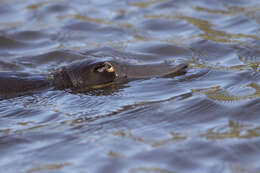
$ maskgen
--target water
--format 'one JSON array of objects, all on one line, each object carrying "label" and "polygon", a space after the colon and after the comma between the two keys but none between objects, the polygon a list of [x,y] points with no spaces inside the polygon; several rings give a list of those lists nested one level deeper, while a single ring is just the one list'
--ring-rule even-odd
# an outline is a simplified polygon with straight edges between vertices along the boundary
[{"label": "water", "polygon": [[171,0],[113,1],[91,0],[83,1],[47,0],[35,1],[1,0],[0,5],[0,71],[18,71],[41,74],[50,72],[60,66],[69,64],[74,61],[89,58],[95,59],[108,57],[127,61],[138,64],[149,64],[167,61],[176,62],[185,61],[189,63],[189,69],[186,75],[173,78],[158,78],[144,79],[85,93],[73,93],[66,91],[43,91],[38,93],[2,100],[0,102],[0,172],[15,173],[57,172],[62,173],[104,172],[119,173],[176,173],[180,172],[195,173],[207,172],[214,173],[260,173],[260,76],[259,72],[260,56],[260,4],[258,0],[221,0],[205,1]]}]

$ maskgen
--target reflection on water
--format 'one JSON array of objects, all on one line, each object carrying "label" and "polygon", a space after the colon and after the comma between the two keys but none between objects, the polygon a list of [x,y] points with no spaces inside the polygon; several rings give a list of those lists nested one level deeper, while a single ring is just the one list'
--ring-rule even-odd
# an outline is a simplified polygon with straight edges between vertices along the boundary
[{"label": "reflection on water", "polygon": [[145,172],[149,173],[147,172],[151,173],[155,172],[156,173],[174,173],[174,172],[169,170],[156,167],[135,167],[137,168],[133,168],[129,171],[132,173],[147,173]]},{"label": "reflection on water", "polygon": [[181,134],[170,132],[170,135],[171,137],[167,139],[159,140],[148,139],[144,139],[140,137],[135,136],[130,132],[126,134],[126,133],[122,131],[120,132],[115,132],[112,134],[119,136],[129,138],[137,142],[138,142],[151,145],[153,147],[157,147],[162,146],[170,142],[173,142],[181,140],[184,140],[188,137],[182,136],[179,135]]},{"label": "reflection on water", "polygon": [[[244,90],[237,92],[237,95],[232,95],[229,93],[221,89],[220,86],[212,87],[208,89],[196,89],[191,92],[198,93],[199,93],[207,95],[208,98],[218,101],[237,101],[241,100],[252,99],[260,97],[260,89],[258,85],[254,83],[252,83],[244,87],[249,87],[254,89],[255,90],[254,93],[246,95],[243,95],[247,92]],[[240,93],[242,93],[244,94],[242,95],[240,95]]]},{"label": "reflection on water", "polygon": [[259,133],[260,127],[252,128],[251,129],[249,125],[245,125],[238,123],[240,122],[236,123],[232,121],[230,121],[227,125],[220,127],[215,127],[208,130],[207,134],[203,134],[200,136],[205,137],[210,140],[225,139],[239,138],[243,139],[244,138],[248,139],[255,138],[259,137],[260,134]]},{"label": "reflection on water", "polygon": [[257,0],[242,1],[238,0],[228,1],[222,0],[207,2],[203,1],[169,0],[113,1],[90,0],[86,1],[50,0],[35,1],[1,0],[0,5],[0,71],[19,71],[38,74],[49,73],[61,66],[83,59],[110,59],[124,61],[136,64],[150,64],[166,62],[173,63],[188,62],[189,68],[185,75],[172,78],[157,78],[141,79],[107,86],[103,88],[79,92],[49,90],[7,99],[1,99],[0,104],[0,172],[12,173],[17,172],[26,173],[49,172],[127,172],[131,173],[220,172],[256,173],[260,171],[259,153],[260,140],[259,111],[260,91],[259,85],[260,45],[259,29],[260,5]]},{"label": "reflection on water", "polygon": [[27,173],[31,173],[43,171],[60,171],[62,168],[71,165],[68,163],[60,163],[62,164],[57,164],[41,165],[37,167],[33,168],[32,168],[26,171]]}]

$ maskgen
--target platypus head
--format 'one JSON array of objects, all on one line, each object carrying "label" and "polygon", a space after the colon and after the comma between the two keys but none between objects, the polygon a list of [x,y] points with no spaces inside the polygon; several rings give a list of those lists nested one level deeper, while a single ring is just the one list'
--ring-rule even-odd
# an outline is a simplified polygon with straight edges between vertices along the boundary
[{"label": "platypus head", "polygon": [[114,82],[118,83],[127,81],[135,79],[142,79],[152,77],[172,77],[180,75],[186,73],[187,63],[182,63],[178,65],[174,66],[167,63],[160,64],[146,65],[133,65],[118,61],[95,61],[83,60],[61,68],[56,73],[52,74],[50,78],[52,83],[56,88],[61,89],[69,88],[79,90],[84,90],[90,88],[100,88],[109,85]]},{"label": "platypus head", "polygon": [[82,62],[75,63],[69,66],[65,67],[66,72],[72,84],[74,89],[95,88],[101,87],[114,81],[117,77],[114,66],[109,62],[107,61],[100,62],[80,61]]}]

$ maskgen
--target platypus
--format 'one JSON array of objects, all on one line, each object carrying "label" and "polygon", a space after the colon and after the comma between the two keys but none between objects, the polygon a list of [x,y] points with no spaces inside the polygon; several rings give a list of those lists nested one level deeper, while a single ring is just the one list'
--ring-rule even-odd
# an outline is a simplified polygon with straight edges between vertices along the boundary
[{"label": "platypus", "polygon": [[172,77],[186,73],[187,63],[182,63],[175,66],[165,63],[149,65],[135,65],[127,63],[114,61],[98,61],[82,60],[66,66],[64,66],[49,74],[34,74],[19,72],[0,72],[0,97],[4,97],[9,95],[18,94],[37,91],[48,88],[60,90],[69,89],[76,91],[78,90],[87,89],[100,88],[119,81],[127,81],[136,79],[156,77]]}]

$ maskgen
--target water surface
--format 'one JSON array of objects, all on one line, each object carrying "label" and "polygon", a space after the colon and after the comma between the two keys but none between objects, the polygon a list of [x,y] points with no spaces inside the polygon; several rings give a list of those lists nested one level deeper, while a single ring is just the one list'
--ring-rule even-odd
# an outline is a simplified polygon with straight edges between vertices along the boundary
[{"label": "water surface", "polygon": [[189,63],[189,69],[185,75],[174,78],[158,78],[142,79],[85,93],[74,93],[67,91],[47,91],[6,99],[0,100],[0,172],[13,173],[63,172],[68,173],[75,172],[148,173],[198,173],[205,172],[220,173],[260,173],[260,75],[259,71],[260,57],[260,3],[256,0],[214,0],[210,1],[168,0],[126,0],[122,1],[106,0],[71,1],[67,0],[43,0],[39,1],[27,0],[1,0],[0,5],[0,71],[18,71],[41,74],[51,72],[61,66],[83,59],[102,59],[109,58],[122,60],[136,64],[149,64],[166,62],[177,63],[184,61]]}]

